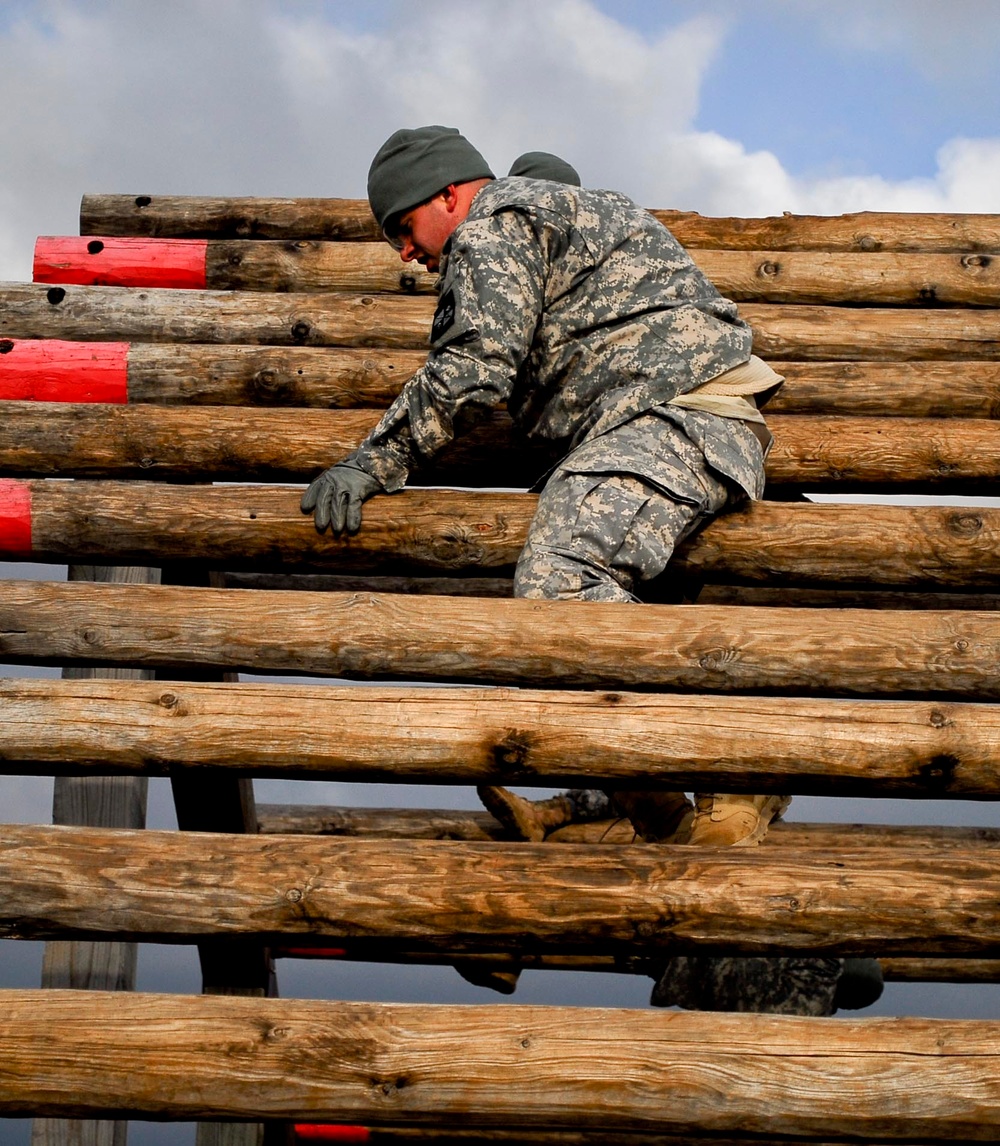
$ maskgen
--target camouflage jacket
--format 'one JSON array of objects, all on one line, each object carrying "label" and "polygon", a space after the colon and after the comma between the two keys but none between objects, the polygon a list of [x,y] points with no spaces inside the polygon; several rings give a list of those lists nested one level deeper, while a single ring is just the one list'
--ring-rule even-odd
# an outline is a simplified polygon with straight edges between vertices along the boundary
[{"label": "camouflage jacket", "polygon": [[[505,401],[515,425],[529,443],[553,443],[564,452],[748,360],[753,336],[732,302],[722,297],[665,227],[621,194],[522,178],[504,178],[488,184],[476,195],[467,218],[454,232],[444,253],[428,361],[407,384],[354,456],[389,492],[402,487],[410,471],[432,458],[478,413]],[[745,467],[760,466],[760,446],[741,422],[719,431],[737,438],[722,454],[749,452]],[[694,421],[721,425],[730,420],[702,415]],[[690,418],[679,410],[672,419],[682,425]]]}]

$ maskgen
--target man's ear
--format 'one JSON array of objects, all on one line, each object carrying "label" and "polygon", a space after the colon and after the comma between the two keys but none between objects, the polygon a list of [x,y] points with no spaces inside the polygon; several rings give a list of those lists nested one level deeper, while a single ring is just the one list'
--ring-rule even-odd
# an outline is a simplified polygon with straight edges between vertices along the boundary
[{"label": "man's ear", "polygon": [[458,186],[454,184],[450,184],[440,193],[444,201],[446,209],[449,213],[454,213],[458,206],[459,200]]}]

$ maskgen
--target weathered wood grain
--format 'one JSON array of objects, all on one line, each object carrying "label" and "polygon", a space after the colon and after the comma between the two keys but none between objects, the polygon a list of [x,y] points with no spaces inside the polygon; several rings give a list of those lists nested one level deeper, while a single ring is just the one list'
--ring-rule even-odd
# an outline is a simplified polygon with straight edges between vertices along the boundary
[{"label": "weathered wood grain", "polygon": [[1000,957],[1000,875],[994,849],[948,849],[938,855],[923,849],[718,849],[654,845],[575,845],[232,835],[9,825],[0,829],[0,937],[21,939],[116,936],[174,943],[206,938],[275,941],[294,937],[364,943],[389,940],[432,950],[547,950],[579,953],[687,952],[706,948],[762,955],[799,951],[833,955],[863,953]]},{"label": "weathered wood grain", "polygon": [[[81,201],[80,234],[193,238],[258,238],[304,240],[382,240],[366,200],[307,198],[244,198],[86,194]],[[898,251],[979,252],[1000,251],[1000,215],[975,214],[864,212],[834,216],[785,215],[762,218],[708,217],[692,212],[652,209],[652,213],[688,247],[749,250]]]},{"label": "weathered wood grain", "polygon": [[[160,565],[167,561],[201,562],[220,567],[399,574],[442,572],[494,576],[514,569],[538,499],[533,494],[413,489],[373,499],[365,506],[362,530],[354,536],[317,534],[311,518],[300,512],[301,488],[244,485],[204,486],[130,482],[28,482],[32,505],[32,559],[43,561],[126,559],[137,564]],[[994,589],[1000,582],[1000,509],[759,501],[717,518],[679,548],[671,564],[671,576],[771,584],[877,585],[929,589]]]},{"label": "weathered wood grain", "polygon": [[855,1137],[862,1141],[994,1141],[1000,1122],[1000,1087],[994,1024],[984,1022],[911,1019],[825,1020],[751,1015],[663,1013],[581,1008],[432,1006],[145,995],[92,997],[27,991],[3,993],[2,1035],[6,1049],[0,1108],[12,1115],[33,1110],[95,1114],[124,1109],[158,1118],[271,1117],[372,1125],[461,1123],[463,1127],[602,1129],[689,1133]]},{"label": "weathered wood grain", "polygon": [[[426,350],[395,351],[324,347],[279,347],[275,346],[148,343],[137,342],[131,345],[128,356],[128,401],[142,403],[225,405],[297,406],[330,408],[387,406],[425,360]],[[996,398],[989,398],[994,382],[992,373],[978,380],[978,373],[989,370],[987,364],[961,364],[953,387],[960,396],[971,388],[968,408],[981,409],[986,402],[1000,404],[1000,365],[996,371]],[[972,376],[971,385],[963,387],[960,379]]]},{"label": "weathered wood grain", "polygon": [[208,663],[257,672],[298,672],[366,679],[431,679],[554,687],[675,689],[700,692],[761,691],[899,697],[915,694],[978,700],[1000,699],[1000,618],[995,613],[777,609],[694,606],[645,606],[611,603],[279,592],[7,581],[0,599],[0,663],[130,664],[171,668]]},{"label": "weathered wood grain", "polygon": [[[0,772],[188,774],[191,785],[206,767],[253,775],[390,782],[659,786],[700,791],[735,790],[1000,799],[996,759],[1000,736],[1000,707],[993,705],[613,694],[543,690],[298,686],[257,684],[121,683],[0,680]],[[183,827],[212,831],[211,811],[220,801],[201,792],[205,814]]]},{"label": "weathered wood grain", "polygon": [[[426,348],[434,306],[433,297],[337,293],[276,293],[245,291],[207,291],[4,283],[0,289],[0,338],[55,338],[92,341],[238,343],[304,346],[377,347],[396,351]],[[754,351],[767,359],[823,361],[832,359],[875,360],[993,359],[1000,332],[1000,311],[981,309],[914,309],[751,303],[741,306],[741,313],[754,329]]]},{"label": "weathered wood grain", "polygon": [[[173,478],[192,480],[305,481],[355,448],[380,419],[379,410],[303,410],[70,404],[25,402],[6,402],[0,425],[0,472],[10,475]],[[838,490],[849,491],[893,490],[984,495],[1000,490],[1000,425],[981,419],[945,419],[776,416],[768,421],[776,440],[766,465],[770,487],[791,485],[806,491]],[[506,413],[498,412],[452,442],[433,467],[415,476],[418,482],[511,487],[531,485],[551,467],[552,454],[520,445]]]}]

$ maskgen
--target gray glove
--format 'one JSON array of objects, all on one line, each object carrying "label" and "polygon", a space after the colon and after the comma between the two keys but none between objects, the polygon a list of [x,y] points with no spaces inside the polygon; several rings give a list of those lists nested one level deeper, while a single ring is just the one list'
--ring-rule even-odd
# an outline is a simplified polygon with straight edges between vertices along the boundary
[{"label": "gray glove", "polygon": [[356,534],[361,525],[361,505],[373,495],[384,491],[384,486],[350,458],[328,469],[313,481],[304,493],[301,502],[302,513],[315,512],[315,527],[320,534],[331,525],[333,534],[338,536],[346,529],[348,534]]}]

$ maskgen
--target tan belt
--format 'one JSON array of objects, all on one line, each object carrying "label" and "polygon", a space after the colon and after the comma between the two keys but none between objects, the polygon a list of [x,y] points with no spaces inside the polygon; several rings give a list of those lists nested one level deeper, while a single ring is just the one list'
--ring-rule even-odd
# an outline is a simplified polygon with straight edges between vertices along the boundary
[{"label": "tan belt", "polygon": [[696,388],[671,400],[668,404],[687,409],[700,410],[724,417],[734,418],[746,422],[758,438],[766,454],[774,440],[753,399],[754,395],[777,389],[785,379],[757,356],[752,356],[747,362],[729,370]]}]

